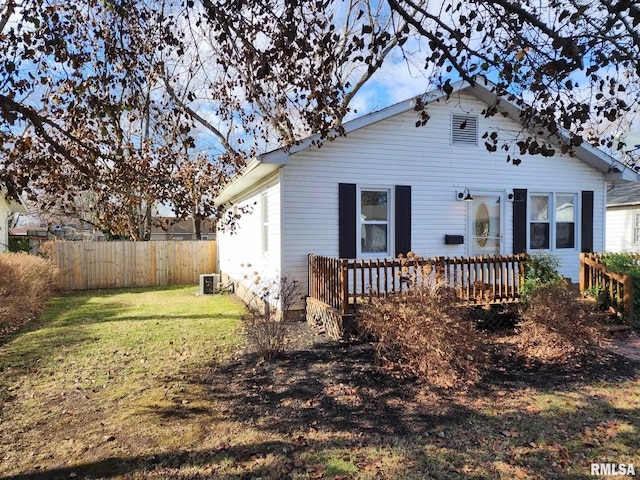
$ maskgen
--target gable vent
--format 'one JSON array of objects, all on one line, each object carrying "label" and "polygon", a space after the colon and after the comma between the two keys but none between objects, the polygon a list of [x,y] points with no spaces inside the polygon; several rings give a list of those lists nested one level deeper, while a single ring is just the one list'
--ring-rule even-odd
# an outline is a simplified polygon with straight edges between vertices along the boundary
[{"label": "gable vent", "polygon": [[451,118],[452,119],[451,128],[451,145],[472,145],[477,146],[478,142],[478,117],[474,115],[457,114],[453,114]]}]

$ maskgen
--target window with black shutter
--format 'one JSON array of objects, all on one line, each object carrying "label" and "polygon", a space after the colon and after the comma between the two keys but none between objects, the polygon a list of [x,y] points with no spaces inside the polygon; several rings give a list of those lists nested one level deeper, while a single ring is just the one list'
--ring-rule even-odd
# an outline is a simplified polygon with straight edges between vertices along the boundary
[{"label": "window with black shutter", "polygon": [[411,186],[399,186],[384,188],[363,186],[341,183],[339,187],[339,254],[341,258],[354,258],[358,256],[369,257],[387,257],[396,256],[400,253],[405,254],[411,249]]}]

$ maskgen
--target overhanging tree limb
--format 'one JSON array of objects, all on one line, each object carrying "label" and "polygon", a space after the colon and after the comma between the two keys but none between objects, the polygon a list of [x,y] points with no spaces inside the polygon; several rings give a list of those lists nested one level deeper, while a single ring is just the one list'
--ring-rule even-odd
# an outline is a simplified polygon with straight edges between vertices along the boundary
[{"label": "overhanging tree limb", "polygon": [[79,157],[63,145],[57,140],[49,134],[45,126],[46,125],[55,129],[74,144],[79,146],[95,156],[99,156],[99,152],[94,149],[78,138],[59,126],[54,122],[38,114],[34,109],[18,103],[4,95],[0,95],[0,108],[12,111],[18,113],[31,124],[37,134],[41,136],[55,151],[61,155],[80,172],[90,178],[95,178],[95,172],[88,168],[83,157]]},{"label": "overhanging tree limb", "polygon": [[198,122],[215,136],[229,154],[237,155],[238,152],[234,149],[228,141],[227,137],[223,135],[221,131],[181,100],[177,95],[166,74],[163,77],[163,81],[167,92],[173,101],[177,104],[192,118]]}]

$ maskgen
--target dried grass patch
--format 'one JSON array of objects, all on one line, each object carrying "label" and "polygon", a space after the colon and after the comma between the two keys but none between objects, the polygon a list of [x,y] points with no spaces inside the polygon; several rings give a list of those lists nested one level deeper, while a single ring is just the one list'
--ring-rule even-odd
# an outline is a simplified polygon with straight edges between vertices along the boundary
[{"label": "dried grass patch", "polygon": [[522,321],[518,327],[518,333],[514,343],[520,354],[527,358],[536,360],[543,363],[553,363],[563,365],[569,365],[573,363],[579,363],[584,356],[588,354],[591,348],[602,343],[604,337],[596,315],[585,306],[578,301],[568,285],[542,287],[531,294],[530,300],[527,308],[523,308],[521,312]]},{"label": "dried grass patch", "polygon": [[20,253],[5,253],[0,256],[0,312],[0,337],[14,331],[22,325],[33,319],[43,308],[46,301],[53,289],[56,273],[56,269],[51,262],[42,258]]},{"label": "dried grass patch", "polygon": [[358,322],[362,331],[373,336],[376,341],[375,350],[378,358],[398,367],[405,373],[419,378],[439,387],[453,387],[457,382],[472,383],[478,380],[486,362],[486,355],[480,333],[476,331],[475,324],[470,320],[468,309],[457,305],[458,302],[454,290],[441,285],[424,287],[411,294],[394,296],[384,299],[373,298],[361,308]]}]

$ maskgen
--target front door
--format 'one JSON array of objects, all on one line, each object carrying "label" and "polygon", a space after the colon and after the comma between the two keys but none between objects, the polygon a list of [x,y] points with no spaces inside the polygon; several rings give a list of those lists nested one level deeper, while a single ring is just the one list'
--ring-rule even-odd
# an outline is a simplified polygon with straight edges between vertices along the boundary
[{"label": "front door", "polygon": [[478,256],[499,255],[503,253],[502,229],[502,216],[503,194],[487,194],[485,195],[473,195],[473,200],[468,202],[469,206],[469,235],[468,254],[471,256]]}]

